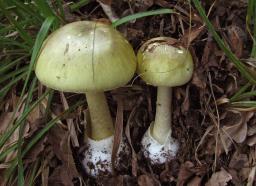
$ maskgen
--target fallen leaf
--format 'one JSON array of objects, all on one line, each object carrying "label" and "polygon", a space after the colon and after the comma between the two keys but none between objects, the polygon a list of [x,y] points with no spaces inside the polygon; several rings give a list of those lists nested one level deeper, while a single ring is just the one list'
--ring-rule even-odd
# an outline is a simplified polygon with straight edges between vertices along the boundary
[{"label": "fallen leaf", "polygon": [[188,182],[187,186],[201,186],[202,178],[197,176],[195,176],[192,180]]},{"label": "fallen leaf", "polygon": [[106,5],[111,5],[112,4],[112,0],[96,0]]},{"label": "fallen leaf", "polygon": [[154,4],[154,0],[132,0],[134,4],[138,9],[138,11],[145,11],[146,10]]},{"label": "fallen leaf", "polygon": [[252,136],[249,136],[246,141],[246,143],[248,146],[252,146],[251,147],[256,145],[256,134]]},{"label": "fallen leaf", "polygon": [[[76,167],[72,153],[70,145],[69,136],[68,131],[64,130],[64,129],[57,125],[56,125],[52,128],[51,128],[48,134],[48,140],[49,142],[52,146],[53,151],[57,157],[62,163],[66,170],[67,174],[67,176],[71,178],[71,180],[74,178],[80,177],[79,173],[77,171]],[[60,168],[63,169],[63,167]]]},{"label": "fallen leaf", "polygon": [[249,160],[247,155],[245,154],[241,154],[240,152],[236,151],[233,155],[231,159],[229,164],[229,168],[230,168],[234,169],[239,170],[245,167],[248,167],[249,165]]},{"label": "fallen leaf", "polygon": [[196,39],[201,33],[203,30],[204,32],[204,26],[198,26],[200,27],[196,27],[191,29],[187,29],[182,37],[181,41],[184,45],[185,46],[190,46],[190,43]]},{"label": "fallen leaf", "polygon": [[142,175],[138,177],[138,185],[141,186],[155,186],[160,185],[160,183],[156,183],[152,177],[147,175]]},{"label": "fallen leaf", "polygon": [[227,138],[230,137],[236,142],[238,143],[242,143],[246,138],[247,134],[247,121],[249,121],[245,118],[245,114],[240,112],[234,111],[229,111],[226,113],[226,117],[220,122],[226,126],[221,127],[223,128],[222,129],[227,136]]},{"label": "fallen leaf", "polygon": [[240,28],[241,27],[234,25],[230,25],[232,26],[229,26],[227,30],[228,30],[228,35],[230,43],[230,45],[235,54],[238,58],[241,58],[243,54],[244,48],[244,42],[246,35],[245,31]]},{"label": "fallen leaf", "polygon": [[185,163],[181,165],[178,175],[177,186],[182,186],[186,183],[188,179],[192,177],[195,173],[194,169],[193,171],[194,167],[194,164],[192,162],[188,161],[185,162]]},{"label": "fallen leaf", "polygon": [[67,170],[70,168],[65,166],[66,165],[62,165],[60,166],[59,166],[55,168],[54,168],[53,172],[50,176],[48,180],[48,185],[51,186],[51,185],[56,186],[72,186],[74,185],[72,181],[72,177],[69,176],[71,175],[69,175]]},{"label": "fallen leaf", "polygon": [[222,167],[220,171],[213,174],[212,175],[210,179],[206,184],[206,186],[226,186],[229,181],[232,180],[232,176],[224,169]]},{"label": "fallen leaf", "polygon": [[44,150],[45,148],[45,144],[46,138],[42,138],[38,143],[37,141],[37,144],[32,148],[31,149],[25,156],[23,161],[26,163],[28,163],[35,162],[39,156]]},{"label": "fallen leaf", "polygon": [[[73,119],[66,118],[68,119],[66,119],[67,123],[69,132],[72,144],[75,147],[79,147],[78,136],[77,138],[75,127],[73,120]],[[63,92],[60,92],[62,104],[63,104],[65,110],[69,109],[69,106],[65,96]]]},{"label": "fallen leaf", "polygon": [[98,185],[107,186],[132,186],[137,185],[137,178],[135,177],[133,177],[129,175],[117,175],[119,176],[115,176],[108,178],[110,177],[103,177],[97,180]]},{"label": "fallen leaf", "polygon": [[40,112],[40,106],[39,105],[35,107],[29,114],[27,118],[27,120],[31,126],[33,123],[36,123],[34,122],[40,118],[42,114]]}]

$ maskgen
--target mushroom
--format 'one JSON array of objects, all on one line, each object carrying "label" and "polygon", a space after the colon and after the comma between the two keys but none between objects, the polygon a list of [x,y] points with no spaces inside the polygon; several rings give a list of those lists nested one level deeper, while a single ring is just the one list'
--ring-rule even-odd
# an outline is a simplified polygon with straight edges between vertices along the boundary
[{"label": "mushroom", "polygon": [[189,51],[181,46],[175,46],[176,40],[166,37],[159,37],[150,40],[143,44],[139,50],[137,56],[138,65],[137,72],[146,83],[157,87],[157,97],[155,121],[152,122],[142,139],[143,154],[150,160],[152,164],[162,164],[174,158],[177,153],[179,145],[176,139],[172,138],[171,133],[172,114],[171,116],[172,87],[183,85],[191,79],[193,71],[193,62],[192,57]]},{"label": "mushroom", "polygon": [[116,30],[110,26],[99,22],[87,21],[78,21],[66,25],[53,32],[46,40],[43,45],[35,67],[35,73],[41,83],[53,89],[61,91],[79,93],[85,93],[89,110],[90,116],[89,126],[86,126],[85,142],[87,143],[87,148],[84,154],[83,164],[87,173],[92,176],[96,176],[103,172],[111,173],[111,157],[114,131],[113,122],[104,93],[104,91],[110,90],[125,85],[133,76],[136,69],[136,58],[133,49],[126,39]]}]

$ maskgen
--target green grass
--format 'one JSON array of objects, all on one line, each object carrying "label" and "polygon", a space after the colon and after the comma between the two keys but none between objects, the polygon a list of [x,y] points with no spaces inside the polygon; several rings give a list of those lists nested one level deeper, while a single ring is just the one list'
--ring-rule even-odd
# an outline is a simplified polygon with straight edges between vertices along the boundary
[{"label": "green grass", "polygon": [[73,12],[78,10],[82,7],[86,5],[91,1],[89,0],[81,0],[76,3],[73,3],[70,7],[71,11]]},{"label": "green grass", "polygon": [[[23,81],[23,87],[18,105],[25,104],[25,108],[19,118],[14,119],[14,115],[18,110],[14,110],[13,118],[9,128],[0,138],[0,146],[2,149],[6,142],[18,127],[19,129],[19,137],[18,142],[7,148],[5,152],[0,154],[1,160],[2,160],[12,151],[17,150],[17,156],[13,162],[17,162],[18,168],[18,174],[17,181],[18,185],[24,185],[24,173],[25,171],[22,159],[24,155],[24,141],[23,136],[26,118],[30,113],[50,92],[46,92],[34,102],[33,97],[37,88],[38,84],[33,71],[34,65],[41,46],[44,40],[50,32],[58,27],[62,18],[55,13],[52,8],[48,5],[47,1],[42,0],[38,0],[33,3],[29,3],[25,4],[20,1],[14,0],[7,1],[0,1],[0,7],[2,14],[0,18],[2,23],[0,29],[1,36],[0,39],[0,47],[8,49],[3,58],[0,65],[1,66],[0,75],[1,73],[0,83],[6,84],[0,90],[0,99],[3,100],[7,94],[18,82]],[[62,10],[62,15],[64,15],[61,1],[57,1],[59,6],[58,10]],[[36,34],[31,34],[30,27],[33,27],[38,30]],[[29,64],[23,62],[29,59],[31,55],[31,59]],[[11,34],[16,32],[18,33],[12,36]],[[26,94],[25,103],[23,99]],[[5,35],[10,35],[9,37],[5,37]],[[13,170],[17,169],[15,165]]]},{"label": "green grass", "polygon": [[[37,172],[40,167],[40,160],[32,163],[30,167],[24,167],[23,158],[37,143],[55,124],[58,120],[62,118],[67,114],[73,111],[79,106],[83,104],[83,101],[79,101],[54,119],[50,117],[51,113],[50,106],[52,102],[53,90],[45,90],[42,95],[38,95],[38,82],[35,76],[33,69],[43,42],[47,36],[61,25],[65,23],[65,17],[63,5],[64,1],[60,0],[50,1],[54,4],[49,4],[44,0],[35,0],[32,4],[29,0],[25,4],[18,0],[7,0],[9,1],[0,0],[0,44],[1,52],[4,48],[4,53],[0,55],[0,104],[4,103],[9,93],[13,91],[18,84],[22,84],[22,88],[19,94],[20,99],[14,111],[16,113],[21,105],[25,105],[24,110],[16,119],[14,114],[7,131],[0,136],[0,148],[6,148],[0,155],[0,161],[3,161],[8,154],[17,150],[17,156],[9,163],[10,167],[5,174],[9,185],[17,181],[18,185],[24,185],[25,176],[27,171],[31,172],[29,181],[29,185],[33,185],[37,175]],[[234,64],[244,77],[248,80],[248,84],[243,87],[230,99],[232,106],[255,107],[255,101],[249,99],[255,96],[256,92],[253,86],[256,82],[256,78],[248,71],[246,66],[238,60],[218,34],[206,16],[205,13],[198,0],[192,0],[198,10],[209,30],[220,47]],[[23,137],[25,123],[28,116],[34,108],[38,106],[46,97],[48,101],[44,117],[47,118],[45,127],[37,132],[34,137],[27,141]],[[254,0],[249,0],[250,7],[248,7],[247,16],[247,27],[254,39],[251,53],[251,57],[255,58],[256,54],[256,10],[256,4]],[[118,26],[143,17],[164,14],[176,13],[172,9],[160,9],[151,11],[137,13],[120,19],[113,23],[113,28]],[[71,11],[76,11],[91,2],[88,0],[82,0],[70,5]],[[17,128],[19,129],[19,137],[17,142],[9,146],[5,146],[7,141]]]},{"label": "green grass", "polygon": [[113,27],[116,27],[122,24],[124,24],[137,19],[140,18],[146,17],[149,16],[165,14],[169,14],[176,13],[171,9],[158,9],[160,10],[155,10],[143,12],[138,13],[134,14],[121,18],[113,23]]},{"label": "green grass", "polygon": [[[41,47],[46,37],[61,25],[65,23],[65,16],[62,0],[56,0],[54,4],[49,5],[46,0],[35,0],[33,4],[28,0],[26,4],[18,0],[0,1],[0,47],[6,51],[3,55],[0,64],[0,84],[2,84],[0,91],[0,100],[4,101],[9,92],[19,83],[22,82],[23,87],[20,93],[20,98],[14,111],[13,117],[6,132],[0,136],[0,148],[6,148],[0,155],[0,161],[3,161],[8,154],[17,150],[17,156],[9,163],[10,167],[4,174],[8,184],[16,183],[19,185],[25,185],[25,173],[31,169],[24,167],[23,158],[27,153],[49,130],[60,119],[65,115],[76,109],[80,105],[84,103],[81,101],[72,106],[60,115],[50,120],[50,109],[53,91],[47,90],[35,100],[34,99],[38,89],[38,82],[33,70]],[[44,128],[37,132],[37,134],[26,144],[23,136],[26,119],[33,109],[39,105],[47,96],[48,100],[47,106],[44,117],[49,119]],[[160,14],[173,13],[171,9],[162,9],[135,14],[121,19],[114,23],[113,26],[116,27],[132,20],[147,16],[151,16]],[[29,185],[33,185],[39,166],[39,160],[30,166],[32,167],[30,181]],[[13,134],[16,129],[19,129],[19,137],[17,142],[9,146],[5,146],[7,141]],[[91,2],[87,0],[82,0],[74,4],[71,4],[71,11],[75,11]],[[21,105],[25,105],[24,109],[18,118],[15,118],[15,113],[18,112]],[[16,171],[19,176],[14,176]]]},{"label": "green grass", "polygon": [[[205,11],[198,0],[192,0],[196,8],[209,31],[213,36],[213,37],[219,46],[229,59],[235,66],[240,72],[242,76],[244,76],[248,81],[248,83],[239,90],[238,90],[236,94],[230,98],[231,106],[244,107],[253,108],[251,107],[256,108],[256,106],[255,101],[247,100],[242,100],[245,99],[249,99],[255,96],[255,90],[253,89],[249,90],[251,91],[245,92],[247,91],[249,87],[253,87],[253,85],[256,85],[256,78],[255,73],[251,73],[251,72],[246,65],[239,60],[226,44],[222,38],[220,37],[206,15]],[[247,28],[251,34],[253,42],[253,44],[251,52],[251,57],[254,58],[256,57],[256,1],[254,0],[249,0],[248,5],[246,20]],[[251,27],[253,27],[253,31],[251,31]],[[238,103],[237,100],[241,100]]]}]

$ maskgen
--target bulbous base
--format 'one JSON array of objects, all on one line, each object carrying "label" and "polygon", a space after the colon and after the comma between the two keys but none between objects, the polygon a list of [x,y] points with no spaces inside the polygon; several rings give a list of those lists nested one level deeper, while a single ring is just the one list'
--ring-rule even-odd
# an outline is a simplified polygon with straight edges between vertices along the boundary
[{"label": "bulbous base", "polygon": [[[106,176],[107,175],[111,175],[113,172],[112,167],[112,163],[111,158],[114,139],[114,136],[110,136],[110,137],[103,139],[99,141],[94,140],[88,137],[86,137],[86,148],[84,152],[83,151],[84,158],[82,161],[83,166],[85,169],[86,173],[93,177],[98,177],[96,176],[102,175]],[[117,153],[117,157],[115,163],[118,167],[118,165],[121,160],[121,155],[122,157],[124,153],[125,154],[129,153],[129,149],[128,148],[126,144],[125,146],[124,140],[121,140],[121,142]]]},{"label": "bulbous base", "polygon": [[162,164],[169,161],[175,157],[177,153],[179,146],[177,140],[171,137],[171,130],[169,133],[164,143],[165,144],[161,144],[156,140],[152,137],[151,133],[151,129],[154,123],[153,121],[150,126],[144,135],[141,144],[142,142],[142,148],[144,156],[149,159],[152,164]]}]

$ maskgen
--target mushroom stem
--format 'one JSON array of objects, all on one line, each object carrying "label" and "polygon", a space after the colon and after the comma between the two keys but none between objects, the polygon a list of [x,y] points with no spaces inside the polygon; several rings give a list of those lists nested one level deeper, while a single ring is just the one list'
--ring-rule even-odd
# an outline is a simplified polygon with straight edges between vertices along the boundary
[{"label": "mushroom stem", "polygon": [[104,92],[86,92],[86,97],[88,105],[91,121],[90,130],[90,132],[89,136],[93,139],[98,141],[106,138],[113,135],[114,133],[113,121],[112,120],[107,102],[105,97]]},{"label": "mushroom stem", "polygon": [[172,102],[171,104],[172,98],[172,88],[163,86],[159,86],[157,90],[157,100],[156,113],[154,125],[152,132],[152,135],[159,143],[164,144],[168,136],[168,135],[171,131],[171,115],[172,107],[171,109]]}]

